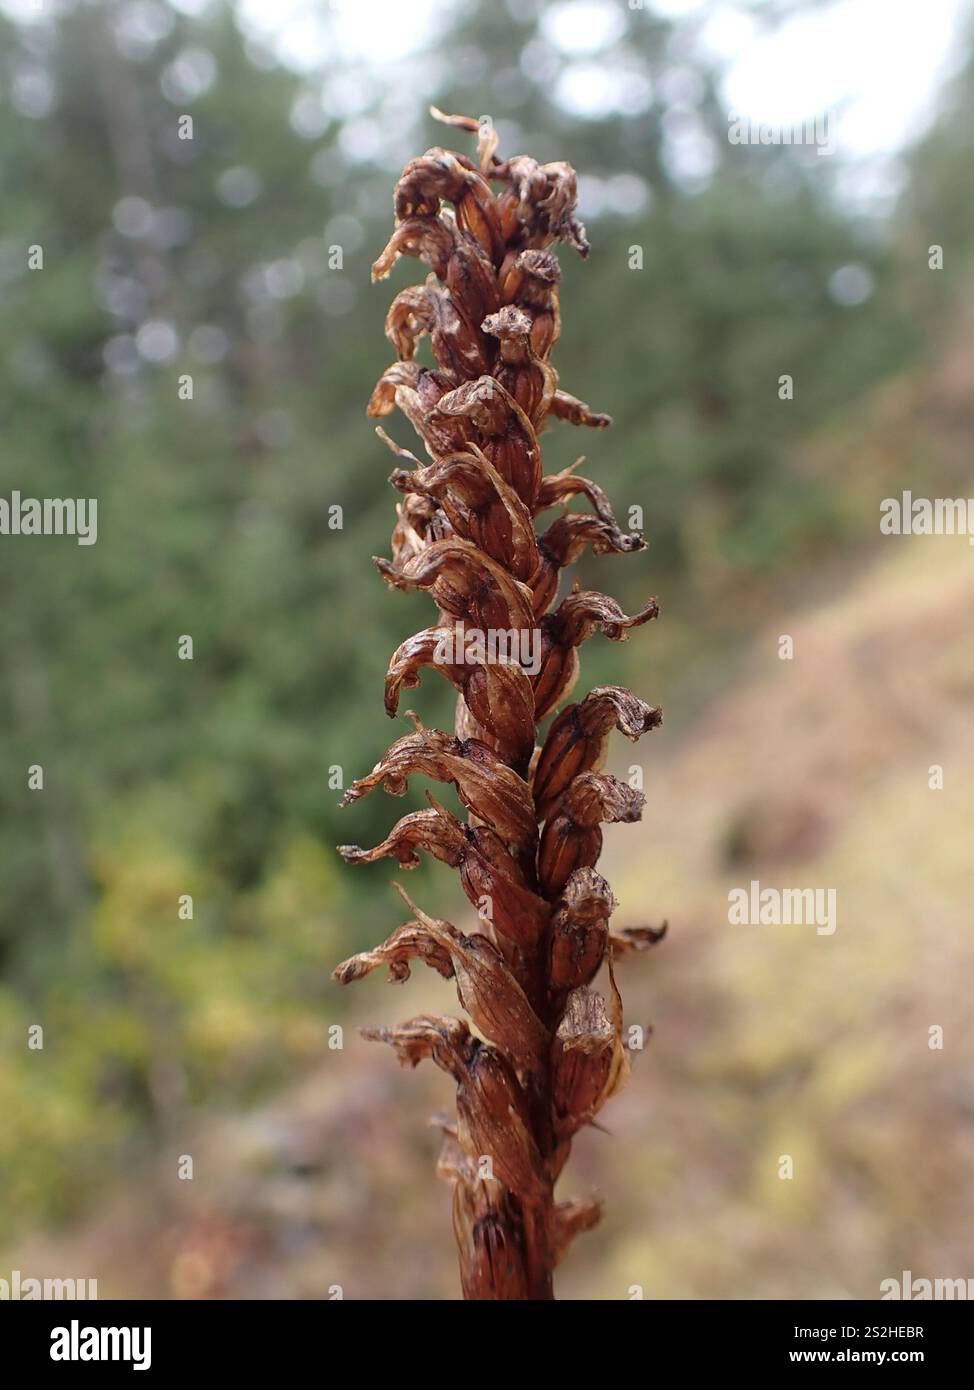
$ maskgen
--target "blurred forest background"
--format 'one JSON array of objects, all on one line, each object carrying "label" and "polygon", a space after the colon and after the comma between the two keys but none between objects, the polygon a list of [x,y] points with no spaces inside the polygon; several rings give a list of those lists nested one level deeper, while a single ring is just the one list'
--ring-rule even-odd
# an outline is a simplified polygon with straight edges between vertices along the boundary
[{"label": "blurred forest background", "polygon": [[[627,1091],[579,1146],[565,1190],[605,1189],[610,1214],[566,1263],[563,1291],[582,1297],[671,1296],[876,1297],[879,1279],[901,1271],[967,1278],[973,1100],[969,1038],[972,587],[966,543],[879,537],[882,497],[970,495],[974,312],[971,27],[962,24],[934,118],[915,131],[879,183],[839,151],[729,144],[720,60],[702,43],[699,6],[480,0],[428,6],[422,34],[410,34],[409,5],[369,6],[376,51],[287,62],[246,7],[154,1],[0,5],[0,495],[97,497],[99,541],[0,539],[0,1270],[96,1277],[107,1294],[239,1296],[456,1296],[446,1190],[435,1183],[426,1113],[449,1100],[440,1078],[400,1075],[391,1057],[358,1041],[353,1025],[454,1006],[441,981],[339,995],[329,971],[401,921],[387,869],[344,869],[333,845],[377,842],[406,805],[375,796],[340,814],[334,784],[369,769],[395,733],[381,710],[382,678],[393,647],[427,621],[427,600],[388,593],[369,562],[387,552],[395,495],[363,405],[392,352],[381,331],[391,293],[424,275],[412,261],[372,288],[368,268],[389,234],[394,175],[413,153],[466,139],[433,123],[426,105],[494,118],[503,152],[567,159],[579,170],[592,259],[563,254],[561,383],[616,420],[605,435],[552,429],[544,438],[547,472],[584,455],[621,516],[641,505],[651,549],[633,560],[584,559],[579,576],[632,608],[658,593],[664,618],[623,647],[592,641],[583,652],[583,690],[609,678],[664,706],[666,726],[640,749],[650,805],[643,826],[607,836],[621,922],[671,920],[670,939],[622,981],[630,1016],[657,1029]],[[840,885],[837,936],[727,927],[726,889],[751,877]],[[422,867],[408,885],[425,909],[465,922],[452,875]],[[766,32],[817,6],[784,1],[735,6]],[[430,676],[411,702],[428,723],[450,720],[451,691]],[[927,1050],[927,1025],[949,1023],[944,1054]],[[347,7],[320,5],[318,19],[338,33]],[[930,763],[948,768],[940,801],[926,787]],[[777,661],[778,634],[796,635],[796,661]],[[795,1182],[777,1180],[778,1154],[796,1154]],[[193,1183],[175,1180],[182,1153],[197,1159]],[[44,766],[44,792],[27,789],[29,765]],[[43,271],[27,270],[28,246],[43,246]],[[778,399],[781,373],[795,378],[794,400]],[[333,1024],[345,1025],[345,1050],[328,1049]],[[944,270],[929,269],[930,245],[944,246]],[[42,1023],[43,1052],[24,1040]]]}]

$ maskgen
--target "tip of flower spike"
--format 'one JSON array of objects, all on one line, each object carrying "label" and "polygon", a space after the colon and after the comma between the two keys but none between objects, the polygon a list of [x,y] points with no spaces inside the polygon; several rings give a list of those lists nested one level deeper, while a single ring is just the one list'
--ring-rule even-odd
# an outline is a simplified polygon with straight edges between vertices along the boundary
[{"label": "tip of flower spike", "polygon": [[476,133],[481,126],[477,118],[460,115],[448,115],[431,103],[428,109],[430,116],[442,123],[466,130],[471,133]]},{"label": "tip of flower spike", "polygon": [[477,134],[480,170],[482,174],[487,175],[494,161],[499,143],[499,137],[495,128],[489,118],[477,118],[461,115],[444,113],[434,105],[430,105],[429,112],[433,118],[449,126]]}]

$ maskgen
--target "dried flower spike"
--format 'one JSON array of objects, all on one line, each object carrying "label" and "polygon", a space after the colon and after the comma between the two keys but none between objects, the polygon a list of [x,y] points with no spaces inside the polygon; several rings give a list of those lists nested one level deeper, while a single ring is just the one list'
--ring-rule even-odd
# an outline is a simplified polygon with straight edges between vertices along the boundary
[{"label": "dried flower spike", "polygon": [[[468,815],[466,824],[439,804],[405,815],[376,848],[340,847],[350,864],[391,857],[410,870],[423,850],[459,871],[465,892],[478,911],[479,929],[467,935],[406,900],[411,916],[381,945],[339,965],[335,978],[346,984],[384,966],[393,982],[405,979],[417,960],[452,981],[476,1034],[462,1020],[420,1016],[396,1028],[367,1029],[365,1036],[388,1042],[406,1067],[428,1058],[455,1079],[458,1122],[446,1128],[438,1172],[454,1186],[454,1223],[463,1293],[468,1299],[549,1299],[554,1267],[574,1236],[600,1219],[597,1199],[554,1200],[554,1188],[577,1130],[590,1122],[629,1073],[612,958],[656,943],[663,929],[608,930],[617,901],[596,868],[605,823],[639,819],[643,796],[600,770],[612,729],[634,740],[660,724],[660,711],[618,686],[602,686],[560,710],[538,750],[537,725],[569,697],[579,672],[578,646],[598,628],[615,642],[658,614],[655,598],[630,618],[606,595],[574,589],[553,609],[562,572],[589,543],[597,554],[642,550],[642,537],[621,531],[604,492],[571,468],[544,476],[539,434],[551,418],[602,429],[612,422],[560,388],[550,355],[560,333],[558,261],[548,248],[560,239],[587,257],[589,245],[576,213],[576,179],[567,163],[540,165],[525,155],[501,161],[490,124],[434,111],[436,118],[478,135],[479,164],[437,146],[408,164],[395,190],[396,229],[373,267],[373,279],[385,278],[401,254],[422,259],[433,271],[426,283],[397,294],[385,330],[398,355],[373,392],[368,413],[382,418],[398,408],[413,426],[431,461],[425,464],[378,430],[398,461],[389,481],[402,494],[390,559],[374,562],[390,587],[426,590],[439,612],[435,623],[402,644],[392,657],[386,681],[386,712],[397,715],[401,691],[418,685],[425,668],[437,669],[459,692],[454,734],[415,725],[343,797],[348,805],[378,786],[402,796],[414,772],[453,786]],[[421,367],[414,356],[421,337],[429,335],[436,369]],[[591,987],[602,963],[608,963],[609,1001]],[[534,518],[559,505],[563,513],[540,534]],[[567,512],[574,496],[588,500],[591,512]]]}]

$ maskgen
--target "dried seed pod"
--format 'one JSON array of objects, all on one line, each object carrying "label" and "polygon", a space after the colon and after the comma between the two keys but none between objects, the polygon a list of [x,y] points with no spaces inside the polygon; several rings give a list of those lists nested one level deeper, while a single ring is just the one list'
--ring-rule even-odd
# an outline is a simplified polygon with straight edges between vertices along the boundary
[{"label": "dried seed pod", "polygon": [[455,1176],[449,1169],[440,1168],[437,1174],[454,1184],[453,1211],[453,1230],[460,1258],[461,1285],[464,1298],[503,1301],[525,1300],[535,1296],[527,1265],[530,1254],[525,1247],[524,1219],[521,1204],[497,1179],[477,1178],[473,1180]]},{"label": "dried seed pod", "polygon": [[556,902],[549,933],[549,966],[548,983],[552,996],[564,1003],[564,997],[572,990],[588,984],[601,966],[608,941],[608,920],[617,903],[606,880],[592,868],[582,868],[571,874],[560,897]]},{"label": "dried seed pod", "polygon": [[489,1160],[492,1172],[508,1190],[528,1204],[550,1202],[552,1185],[534,1135],[529,1099],[510,1065],[496,1049],[482,1043],[472,1055],[469,1065],[457,1088],[458,1139],[467,1152]]},{"label": "dried seed pod", "polygon": [[590,1120],[625,1079],[628,1073],[628,1060],[615,1022],[610,1016],[602,996],[588,988],[572,992],[552,1045],[552,1089],[557,1131],[560,1138],[568,1137]]},{"label": "dried seed pod", "polygon": [[508,240],[527,246],[541,248],[558,238],[572,246],[586,258],[590,249],[583,226],[576,216],[577,182],[574,168],[562,161],[540,165],[532,157],[520,155],[495,164],[491,170],[491,177],[510,184],[510,195],[501,197],[502,221],[509,208],[516,206],[516,217]]},{"label": "dried seed pod", "polygon": [[522,582],[528,582],[538,569],[540,557],[531,515],[517,494],[500,476],[476,445],[471,443],[465,452],[448,455],[429,466],[423,468],[414,457],[397,446],[379,429],[378,433],[396,453],[418,465],[412,469],[397,469],[389,476],[391,484],[405,494],[420,494],[442,509],[454,533],[474,544]]},{"label": "dried seed pod", "polygon": [[515,490],[529,510],[533,511],[541,480],[541,452],[534,427],[525,412],[499,381],[490,376],[483,376],[442,395],[427,416],[423,435],[434,454],[462,448],[472,442],[478,443],[499,474]]},{"label": "dried seed pod", "polygon": [[572,874],[579,869],[594,866],[602,850],[602,823],[634,822],[639,819],[646,799],[641,792],[608,775],[588,772],[576,777],[558,801],[554,811],[545,824],[538,856],[539,880],[542,893],[550,901],[563,892]]},{"label": "dried seed pod", "polygon": [[[386,328],[400,359],[384,371],[369,400],[369,414],[383,418],[398,409],[413,426],[431,462],[425,463],[378,431],[400,462],[389,480],[401,494],[390,559],[375,563],[392,588],[425,590],[439,610],[434,624],[400,644],[386,673],[386,710],[395,716],[403,690],[416,687],[426,666],[438,666],[457,691],[455,735],[416,724],[342,799],[347,806],[378,785],[401,796],[414,773],[452,784],[470,815],[466,824],[437,804],[406,814],[374,849],[340,848],[349,863],[373,863],[389,856],[409,870],[424,852],[457,870],[480,925],[469,935],[419,909],[381,945],[343,962],[335,976],[345,984],[386,966],[391,980],[403,980],[417,959],[455,983],[461,1003],[487,1041],[475,1036],[463,1021],[422,1015],[397,1028],[367,1028],[365,1036],[389,1043],[405,1067],[429,1057],[457,1083],[457,1124],[445,1124],[438,1172],[454,1188],[453,1223],[465,1299],[551,1299],[553,1269],[575,1235],[598,1222],[601,1206],[594,1198],[555,1203],[552,1192],[578,1128],[589,1122],[629,1072],[611,953],[644,950],[663,935],[651,928],[608,929],[616,898],[595,867],[605,822],[637,820],[643,794],[600,772],[612,728],[634,739],[660,723],[660,711],[617,686],[601,686],[557,716],[538,751],[537,724],[571,693],[579,671],[578,647],[597,627],[614,642],[659,613],[655,599],[631,617],[605,594],[573,591],[551,612],[561,573],[589,544],[597,554],[642,550],[642,536],[622,531],[601,487],[570,469],[545,477],[538,435],[553,420],[602,429],[611,421],[560,387],[549,357],[560,335],[559,264],[549,247],[560,240],[587,256],[588,242],[576,212],[576,178],[568,164],[499,157],[492,123],[433,112],[449,125],[477,136],[477,160],[436,147],[408,164],[395,190],[396,227],[373,267],[373,279],[384,278],[401,255],[425,261],[433,276],[394,297]],[[587,500],[590,511],[564,512],[538,538],[533,518],[576,497]],[[589,986],[604,961],[608,967],[611,1007]],[[428,334],[436,368],[415,361],[417,343]]]},{"label": "dried seed pod", "polygon": [[[444,1138],[437,1164],[437,1176],[453,1185],[453,1226],[459,1257],[462,1290],[465,1298],[504,1301],[538,1297],[540,1289],[550,1298],[550,1270],[538,1264],[538,1252],[549,1245],[538,1240],[535,1226],[516,1197],[492,1173],[493,1165],[489,1155],[471,1156],[460,1144],[456,1127],[443,1125]],[[587,1227],[582,1213],[569,1210],[559,1219],[559,1208],[577,1205],[565,1203],[554,1209],[555,1227],[551,1245],[561,1254],[576,1232],[595,1224],[590,1215]]]},{"label": "dried seed pod", "polygon": [[419,686],[419,671],[428,666],[440,670],[462,696],[479,729],[489,735],[493,747],[512,768],[523,776],[526,772],[535,744],[534,699],[530,679],[519,665],[509,661],[491,664],[467,642],[470,632],[462,623],[425,629],[402,644],[393,655],[386,678],[385,699],[386,710],[392,716],[396,715],[401,689]]},{"label": "dried seed pod", "polygon": [[609,734],[614,728],[633,741],[660,724],[662,716],[659,707],[651,707],[621,686],[595,687],[584,700],[565,709],[552,724],[535,769],[533,787],[536,805],[540,816],[546,817],[572,781],[582,773],[597,769],[604,761]]},{"label": "dried seed pod", "polygon": [[536,428],[540,428],[550,408],[557,386],[557,374],[544,358],[535,353],[532,342],[533,323],[530,315],[516,305],[507,305],[496,313],[485,318],[481,326],[484,332],[499,340],[498,362],[494,370],[496,378],[525,413]]},{"label": "dried seed pod", "polygon": [[531,345],[538,358],[547,359],[559,338],[561,325],[558,295],[560,280],[560,266],[555,256],[548,251],[526,250],[508,257],[500,278],[500,297],[503,304],[513,304],[527,312],[532,321]]},{"label": "dried seed pod", "polygon": [[532,954],[546,931],[552,907],[529,887],[523,867],[494,832],[484,825],[464,826],[444,808],[434,804],[434,809],[412,813],[400,820],[385,841],[368,851],[355,846],[338,847],[347,863],[373,863],[384,857],[395,857],[405,870],[418,866],[420,849],[459,871],[466,895],[484,920],[489,922],[508,960],[516,950],[521,953]]}]

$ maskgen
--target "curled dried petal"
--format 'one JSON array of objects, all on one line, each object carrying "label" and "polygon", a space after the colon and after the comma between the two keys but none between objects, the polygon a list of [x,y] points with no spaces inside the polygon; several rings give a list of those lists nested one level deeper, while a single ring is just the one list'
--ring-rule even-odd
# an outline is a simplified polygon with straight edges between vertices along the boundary
[{"label": "curled dried petal", "polygon": [[472,323],[478,324],[499,306],[498,289],[492,265],[475,241],[452,222],[440,217],[428,216],[406,219],[397,225],[390,240],[371,269],[373,281],[386,277],[400,255],[408,255],[423,260],[443,283],[457,304],[462,304]]},{"label": "curled dried petal", "polygon": [[429,408],[453,387],[453,382],[443,375],[430,370],[413,361],[396,361],[385,370],[374,388],[367,407],[367,414],[372,417],[385,417],[399,405],[415,425],[414,416],[421,420]]},{"label": "curled dried petal", "polygon": [[595,412],[584,402],[559,389],[555,391],[550,404],[550,413],[556,417],[575,425],[601,429],[611,427],[612,417],[607,414]]},{"label": "curled dried petal", "polygon": [[402,503],[397,505],[397,522],[392,534],[391,545],[394,565],[401,566],[414,557],[423,553],[435,540],[449,538],[449,523],[446,517],[430,499],[418,494],[409,494]]},{"label": "curled dried petal", "polygon": [[390,982],[402,982],[410,977],[410,960],[421,959],[446,978],[453,978],[454,970],[450,954],[419,921],[411,921],[395,929],[382,945],[369,951],[358,954],[341,963],[332,974],[340,984],[348,984],[363,978],[377,968],[388,966]]},{"label": "curled dried petal", "polygon": [[668,923],[664,921],[658,929],[649,926],[624,928],[617,932],[610,933],[611,946],[615,956],[623,956],[647,950],[658,944],[665,938],[668,928]]},{"label": "curled dried petal", "polygon": [[338,847],[339,852],[348,864],[373,863],[384,857],[395,857],[403,869],[414,869],[421,863],[418,850],[426,851],[451,867],[458,867],[462,862],[468,848],[463,826],[447,812],[434,809],[413,812],[398,821],[386,839],[369,851],[356,846],[344,845]]},{"label": "curled dried petal", "polygon": [[401,255],[408,255],[424,261],[441,280],[445,280],[451,256],[457,254],[458,232],[454,224],[436,216],[409,217],[397,224],[388,243],[372,266],[371,277],[373,282],[386,278]]},{"label": "curled dried petal", "polygon": [[363,1037],[371,1041],[382,1041],[393,1048],[401,1065],[405,1067],[416,1067],[422,1060],[431,1059],[459,1083],[466,1076],[470,1060],[480,1044],[462,1020],[429,1015],[420,1015],[396,1027],[364,1027],[360,1030]]},{"label": "curled dried petal", "polygon": [[659,607],[656,599],[650,599],[646,607],[630,617],[625,614],[615,600],[595,591],[576,591],[566,596],[557,610],[541,619],[541,650],[540,669],[534,681],[536,719],[540,720],[571,693],[578,675],[579,659],[575,649],[599,627],[610,640],[619,641],[627,640],[629,630],[658,617]]},{"label": "curled dried petal", "polygon": [[576,496],[584,496],[590,503],[594,513],[612,526],[618,525],[614,512],[603,489],[593,481],[578,475],[575,471],[586,459],[582,456],[559,473],[547,475],[543,478],[537,501],[536,510],[540,512],[557,505],[566,503]]},{"label": "curled dried petal", "polygon": [[551,618],[550,629],[554,641],[577,647],[590,636],[597,626],[610,641],[627,641],[629,630],[655,619],[659,614],[658,599],[650,598],[644,607],[632,616],[627,616],[613,599],[595,591],[579,590],[566,596]]},{"label": "curled dried petal", "polygon": [[490,187],[478,171],[456,154],[434,146],[422,156],[411,160],[405,167],[395,190],[395,209],[397,220],[438,215],[441,198],[454,204],[457,226],[472,237],[495,265],[499,263],[504,250],[499,217]]},{"label": "curled dried petal", "polygon": [[535,626],[530,590],[509,575],[493,560],[469,541],[455,537],[434,542],[400,567],[377,557],[373,561],[389,586],[405,590],[419,588],[429,592],[440,609],[454,617],[466,619],[471,626],[483,630],[530,632]]},{"label": "curled dried petal", "polygon": [[499,141],[498,133],[490,119],[481,119],[455,114],[445,114],[432,104],[429,108],[431,116],[443,123],[478,135],[478,159],[480,170],[485,176],[489,175]]},{"label": "curled dried petal", "polygon": [[560,1261],[577,1235],[592,1229],[600,1222],[603,1212],[603,1204],[601,1198],[575,1198],[557,1204],[555,1210],[555,1222],[554,1251],[556,1263]]},{"label": "curled dried petal", "polygon": [[591,514],[571,513],[558,518],[542,537],[540,545],[558,568],[566,567],[577,560],[586,545],[590,544],[595,555],[611,553],[632,553],[646,548],[641,535],[622,532],[614,522]]},{"label": "curled dried petal", "polygon": [[465,806],[495,831],[505,843],[522,851],[531,847],[536,838],[533,801],[526,783],[490,749],[475,740],[462,741],[441,731],[420,728],[396,741],[368,775],[353,782],[339,804],[346,807],[382,783],[391,795],[405,795],[410,775],[420,773],[441,782],[453,784]]},{"label": "curled dried petal", "polygon": [[408,639],[394,652],[386,678],[385,697],[386,709],[390,716],[396,715],[401,689],[419,686],[419,673],[425,666],[440,670],[463,697],[478,726],[490,735],[492,743],[504,760],[522,775],[526,772],[534,747],[534,700],[530,679],[518,664],[507,661],[478,663],[466,642],[467,630],[460,624],[428,628]]},{"label": "curled dried petal", "polygon": [[449,811],[434,802],[434,809],[415,812],[399,820],[386,839],[369,851],[355,846],[340,846],[340,852],[348,863],[373,863],[385,857],[395,857],[404,869],[414,868],[419,862],[418,850],[426,851],[445,864],[460,870],[461,882],[469,900],[490,924],[509,960],[516,961],[531,955],[546,929],[551,910],[547,902],[529,888],[523,868],[496,833],[486,826],[462,825]]},{"label": "curled dried petal", "polygon": [[578,869],[570,876],[553,912],[549,940],[549,988],[557,1004],[563,1003],[567,992],[590,983],[602,963],[608,940],[608,919],[617,905],[608,883],[593,867]]},{"label": "curled dried petal", "polygon": [[387,314],[386,333],[402,360],[412,360],[423,336],[431,336],[433,354],[441,371],[456,383],[479,377],[490,368],[493,356],[491,341],[478,325],[471,322],[447,290],[434,283],[409,287],[396,296]]},{"label": "curled dried petal", "polygon": [[534,595],[535,613],[544,613],[553,601],[559,581],[560,570],[575,562],[587,544],[591,544],[594,554],[631,553],[646,548],[640,535],[623,533],[615,523],[591,514],[569,513],[557,519],[539,541],[540,565],[530,582]]}]

